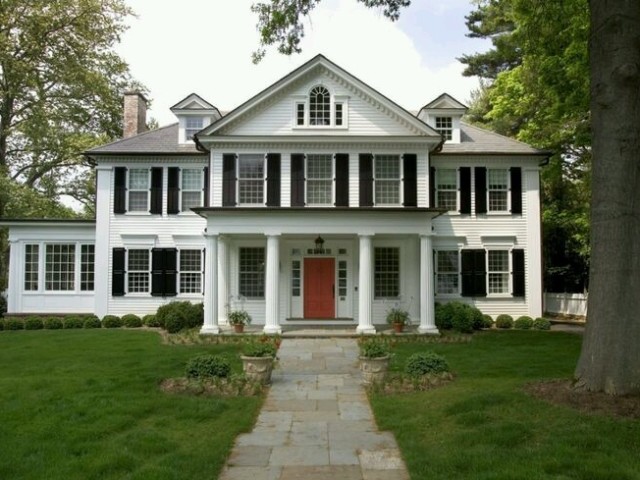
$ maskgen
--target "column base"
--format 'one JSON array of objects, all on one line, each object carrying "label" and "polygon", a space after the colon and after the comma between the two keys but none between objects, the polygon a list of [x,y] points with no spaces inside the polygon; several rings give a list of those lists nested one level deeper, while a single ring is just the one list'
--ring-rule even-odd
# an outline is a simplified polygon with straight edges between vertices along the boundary
[{"label": "column base", "polygon": [[220,330],[219,326],[203,326],[200,331],[200,335],[215,335],[220,334]]},{"label": "column base", "polygon": [[356,329],[356,333],[364,335],[375,335],[377,332],[375,327],[373,326],[361,326],[359,325]]},{"label": "column base", "polygon": [[282,333],[282,329],[281,326],[277,325],[266,325],[263,329],[263,333],[265,334],[278,335]]},{"label": "column base", "polygon": [[438,335],[440,334],[439,330],[435,327],[427,327],[419,326],[418,329],[418,333],[422,334],[433,335]]}]

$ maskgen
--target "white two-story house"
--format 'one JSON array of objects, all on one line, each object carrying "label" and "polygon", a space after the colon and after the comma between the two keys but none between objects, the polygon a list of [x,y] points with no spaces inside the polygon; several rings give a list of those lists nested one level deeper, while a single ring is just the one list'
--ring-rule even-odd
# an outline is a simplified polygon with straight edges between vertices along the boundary
[{"label": "white two-story house", "polygon": [[392,306],[407,308],[421,333],[436,333],[433,303],[460,300],[474,304],[485,313],[540,316],[542,311],[539,173],[548,153],[462,122],[466,107],[445,93],[422,108],[417,114],[409,112],[320,54],[225,115],[194,93],[171,108],[179,122],[153,131],[145,131],[146,99],[137,93],[125,97],[125,139],[87,151],[97,166],[97,205],[95,221],[8,221],[11,243],[9,313],[91,312],[99,316],[151,313],[170,300],[204,301],[205,319],[203,333],[218,333],[230,310],[246,309],[266,333],[279,333],[285,326],[302,324],[351,326],[359,333],[372,333]]}]

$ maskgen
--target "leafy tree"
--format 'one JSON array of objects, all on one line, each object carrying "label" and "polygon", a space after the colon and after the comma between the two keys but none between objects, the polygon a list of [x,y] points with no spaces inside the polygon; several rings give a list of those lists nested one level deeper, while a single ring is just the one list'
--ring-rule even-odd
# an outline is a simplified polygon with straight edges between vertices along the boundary
[{"label": "leafy tree", "polygon": [[[123,0],[3,0],[0,4],[0,177],[37,190],[52,199],[64,193],[73,195],[88,203],[87,191],[78,187],[77,175],[86,176],[89,165],[81,153],[87,148],[119,136],[121,132],[121,94],[131,84],[127,64],[111,50],[125,28],[123,21],[131,12]],[[6,188],[0,191],[0,217],[5,216],[11,198]]]}]

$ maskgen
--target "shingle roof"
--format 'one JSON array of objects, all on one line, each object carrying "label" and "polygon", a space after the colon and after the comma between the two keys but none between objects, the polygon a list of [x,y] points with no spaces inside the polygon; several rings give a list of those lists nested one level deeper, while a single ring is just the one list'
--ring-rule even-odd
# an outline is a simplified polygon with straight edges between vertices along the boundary
[{"label": "shingle roof", "polygon": [[182,144],[178,144],[178,122],[164,127],[142,133],[135,136],[115,141],[105,145],[94,148],[86,152],[87,155],[110,154],[200,154],[203,152],[198,151],[194,143]]},{"label": "shingle roof", "polygon": [[510,154],[549,155],[549,152],[537,149],[527,144],[499,134],[462,122],[461,123],[461,143],[450,143],[446,142],[439,154]]}]

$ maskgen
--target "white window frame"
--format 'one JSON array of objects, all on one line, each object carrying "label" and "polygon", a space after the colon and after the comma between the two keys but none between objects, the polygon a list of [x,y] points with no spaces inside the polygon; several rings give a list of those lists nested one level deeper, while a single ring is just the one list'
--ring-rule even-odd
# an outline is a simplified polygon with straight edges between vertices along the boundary
[{"label": "white window frame", "polygon": [[[204,268],[203,252],[202,248],[182,248],[178,250],[178,294],[182,296],[195,295],[202,295],[204,292],[203,288]],[[190,252],[190,254],[197,252],[199,260],[199,265],[197,269],[185,269],[183,265],[183,252]],[[191,282],[188,278],[197,279],[197,291],[192,287],[195,291],[183,291],[183,279],[186,282]]]},{"label": "white window frame", "polygon": [[[402,250],[400,246],[394,245],[375,245],[373,249],[373,288],[374,300],[398,300],[402,295]],[[382,249],[392,249],[397,251],[397,272],[395,272],[397,275],[397,295],[385,296],[387,295],[377,295],[377,284],[376,275],[378,272],[376,269],[376,253]]]},{"label": "white window frame", "polygon": [[[349,97],[346,95],[334,95],[329,87],[322,85],[315,85],[308,90],[307,95],[296,95],[293,100],[292,111],[292,129],[333,129],[344,130],[348,129],[349,117]],[[310,104],[310,92],[317,87],[322,87],[326,88],[330,96],[329,125],[311,125]],[[342,121],[339,126],[336,121],[337,111],[336,105],[342,105]],[[302,106],[302,123],[299,123],[298,110]]]},{"label": "white window frame", "polygon": [[[332,109],[333,97],[330,91],[326,86],[320,84],[314,86],[309,90],[308,97],[308,123],[310,127],[332,127]],[[322,109],[315,108],[314,110],[312,103],[312,94],[317,90],[324,90],[326,99],[327,100],[321,103]],[[315,124],[311,122],[321,120],[328,123]],[[316,118],[322,114],[322,118]],[[314,120],[314,113],[316,117]]]},{"label": "white window frame", "polygon": [[[264,301],[266,293],[266,268],[267,254],[265,245],[247,244],[238,246],[237,254],[238,253],[237,259],[238,263],[237,289],[239,298],[246,299],[250,301]],[[254,270],[243,272],[241,263],[242,251],[249,249],[261,249],[263,252],[263,262],[262,296],[250,296],[243,293],[242,274],[245,273],[259,273],[259,270]]]},{"label": "white window frame", "polygon": [[[308,124],[307,115],[307,107],[306,102],[302,101],[297,101],[294,105],[294,125],[297,127],[303,127]],[[301,106],[302,108],[302,123],[299,123],[300,119],[299,112]]]},{"label": "white window frame", "polygon": [[[404,193],[403,182],[404,176],[402,155],[394,153],[380,153],[378,154],[374,154],[372,170],[374,180],[373,191],[373,202],[375,206],[386,207],[398,207],[403,205],[404,197],[403,199]],[[381,177],[379,178],[377,174],[377,168],[379,157],[397,157],[398,167],[398,177],[392,179]],[[378,201],[378,196],[377,185],[382,182],[397,182],[398,188],[398,203],[384,203]]]},{"label": "white window frame", "polygon": [[[200,116],[192,116],[188,115],[190,116],[185,116],[184,125],[184,132],[185,142],[193,142],[193,135],[204,128],[204,117]],[[189,127],[189,120],[200,120],[200,123],[199,127]],[[189,132],[193,132],[190,135]]]},{"label": "white window frame", "polygon": [[[435,186],[436,206],[439,208],[444,208],[441,204],[440,206],[439,192],[455,192],[455,204],[453,208],[448,210],[448,212],[453,212],[457,213],[459,211],[460,199],[460,194],[459,190],[460,186],[459,169],[453,168],[437,168],[435,172]],[[440,182],[439,184],[440,175],[443,170],[446,171],[453,171],[455,174],[455,188],[440,188]]]},{"label": "white window frame", "polygon": [[438,132],[442,134],[445,141],[451,141],[453,137],[453,118],[450,116],[435,116],[435,128]]},{"label": "white window frame", "polygon": [[[85,292],[91,292],[95,291],[95,276],[95,244],[85,244],[80,244],[80,257],[79,259],[80,267],[79,290]],[[85,262],[85,255],[92,258],[93,262]],[[85,284],[90,284],[93,288],[83,288]],[[92,251],[88,251],[90,246]],[[85,272],[85,265],[87,269]],[[84,252],[86,248],[87,252]]]},{"label": "white window frame", "polygon": [[[511,209],[511,198],[510,192],[511,188],[510,179],[510,172],[508,168],[494,168],[488,167],[486,177],[486,198],[487,214],[509,214]],[[506,183],[505,181],[506,188],[502,189],[490,189],[490,176],[492,171],[502,171],[505,173]],[[506,205],[505,209],[493,210],[491,208],[491,192],[505,192],[506,201]]]},{"label": "white window frame", "polygon": [[[486,255],[486,285],[487,297],[511,297],[512,287],[512,259],[511,250],[507,248],[485,247]],[[502,252],[506,254],[506,270],[490,270],[490,262],[491,252]],[[491,275],[497,275],[497,273],[506,277],[505,290],[500,292],[491,292],[491,285],[490,281]]]},{"label": "white window frame", "polygon": [[[126,249],[126,256],[125,269],[126,273],[125,286],[125,291],[127,295],[136,295],[145,296],[151,294],[151,286],[152,254],[151,249],[147,248],[138,248],[134,247]],[[130,263],[130,256],[133,251],[147,251],[147,269],[132,269]],[[140,290],[132,291],[130,287],[131,278],[131,274],[141,275],[146,273],[147,283],[147,290]]]},{"label": "white window frame", "polygon": [[[461,284],[461,256],[459,248],[441,248],[435,251],[434,271],[435,281],[435,294],[439,297],[456,297],[460,296]],[[441,253],[452,253],[452,252],[456,253],[457,259],[456,272],[448,271],[440,271],[439,257]],[[439,292],[439,285],[438,277],[441,275],[452,276],[455,274],[457,278],[457,288],[455,292]]]},{"label": "white window frame", "polygon": [[[38,292],[41,277],[40,272],[41,250],[39,243],[35,243],[29,242],[24,245],[24,255],[23,260],[24,276],[22,286],[23,291],[28,292]],[[27,249],[32,250],[29,254],[31,257],[31,261],[27,262]],[[27,279],[27,274],[31,274],[31,278]],[[30,288],[26,286],[28,281]],[[34,284],[36,288],[31,288]]]},{"label": "white window frame", "polygon": [[[127,180],[126,205],[126,209],[127,213],[138,214],[149,214],[150,207],[151,174],[151,168],[127,168]],[[146,208],[142,210],[132,210],[131,205],[131,193],[142,192],[146,190]],[[146,188],[135,188],[135,189],[131,187],[131,176],[133,171],[146,171],[147,179],[147,183]]]},{"label": "white window frame", "polygon": [[[21,286],[21,291],[28,295],[40,294],[53,295],[92,295],[95,290],[95,244],[91,241],[67,241],[63,240],[45,241],[24,241],[22,264],[23,272]],[[47,288],[47,254],[48,246],[60,245],[73,246],[74,251],[72,260],[73,276],[72,289],[55,289]],[[93,265],[93,289],[82,289],[83,280],[82,282],[83,264],[82,251],[85,246],[91,246],[94,248]],[[28,245],[37,249],[37,260],[29,263],[36,268],[32,272],[35,277],[35,289],[26,290],[25,285],[27,280],[26,255]]]},{"label": "white window frame", "polygon": [[[204,202],[203,196],[204,182],[204,176],[202,168],[194,167],[195,168],[188,167],[180,168],[180,200],[180,213],[194,213],[189,209],[193,207],[185,208],[184,203],[184,193],[199,193],[199,198],[197,207],[203,206]],[[184,187],[184,175],[185,171],[194,171],[199,179],[199,188],[193,189],[188,189]]]},{"label": "white window frame", "polygon": [[[259,207],[265,207],[267,191],[266,185],[267,167],[267,156],[262,153],[242,153],[237,155],[236,168],[236,203],[238,206]],[[241,182],[246,181],[258,181],[261,180],[262,190],[262,201],[254,203],[241,202]],[[261,179],[249,177],[250,178],[241,178],[240,171],[241,173],[241,167],[242,157],[262,157],[262,177]]]},{"label": "white window frame", "polygon": [[[318,153],[305,154],[305,205],[311,207],[320,207],[333,206],[335,203],[335,154]],[[309,178],[309,156],[320,156],[329,157],[331,166],[331,172],[329,177],[323,178]],[[310,189],[309,187],[310,183],[315,181],[322,182],[330,181],[330,199],[328,203],[313,203],[309,202],[309,193]]]}]

